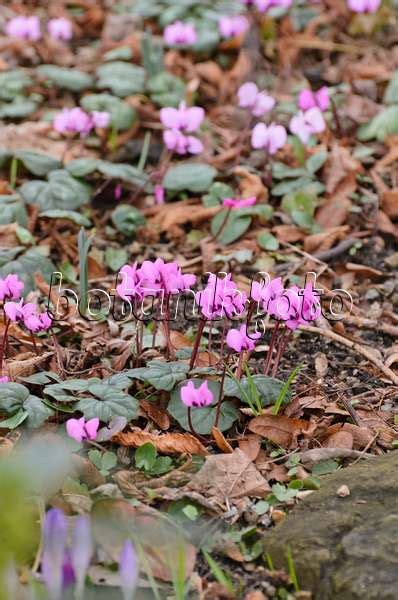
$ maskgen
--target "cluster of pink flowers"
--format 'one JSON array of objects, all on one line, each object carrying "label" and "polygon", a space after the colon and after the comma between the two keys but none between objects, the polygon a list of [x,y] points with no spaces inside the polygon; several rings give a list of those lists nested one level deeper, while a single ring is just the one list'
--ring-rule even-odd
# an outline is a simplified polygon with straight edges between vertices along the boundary
[{"label": "cluster of pink flowers", "polygon": [[123,280],[116,288],[118,295],[125,300],[137,299],[141,300],[147,296],[153,296],[160,293],[169,294],[177,293],[191,288],[196,282],[196,276],[192,274],[183,274],[177,262],[165,263],[163,259],[158,258],[156,261],[144,261],[139,268],[136,262],[133,266],[125,265],[120,271]]},{"label": "cluster of pink flowers", "polygon": [[234,37],[240,36],[246,33],[249,28],[249,24],[248,20],[245,16],[241,15],[235,15],[231,16],[225,16],[221,17],[218,24],[219,26],[219,31],[221,36],[226,39]]},{"label": "cluster of pink flowers", "polygon": [[303,89],[300,93],[298,99],[298,105],[300,110],[305,111],[314,108],[318,108],[323,112],[329,109],[330,103],[329,90],[327,86],[322,86],[316,93],[309,89]]},{"label": "cluster of pink flowers", "polygon": [[293,331],[297,329],[300,325],[306,325],[320,316],[321,312],[319,297],[315,292],[311,284],[307,284],[304,290],[300,290],[299,286],[293,286],[289,288],[284,288],[281,278],[275,278],[265,285],[258,282],[253,282],[251,293],[251,299],[259,303],[266,314],[268,314],[276,319],[284,322],[287,328]]},{"label": "cluster of pink flowers", "polygon": [[186,385],[182,387],[180,393],[183,404],[189,408],[201,408],[209,406],[213,403],[214,399],[213,394],[208,387],[208,382],[206,381],[201,384],[197,389],[192,381],[188,381]]},{"label": "cluster of pink flowers", "polygon": [[307,143],[312,135],[322,133],[326,128],[326,124],[322,112],[318,107],[315,107],[305,111],[301,111],[291,119],[289,126],[291,132],[295,135],[305,144]]},{"label": "cluster of pink flowers", "polygon": [[193,45],[197,42],[198,36],[195,28],[193,24],[183,22],[178,20],[171,24],[166,27],[164,31],[164,40],[168,46],[180,46],[184,47]]},{"label": "cluster of pink flowers", "polygon": [[110,113],[103,111],[93,111],[89,114],[79,107],[76,107],[72,109],[64,108],[54,119],[53,124],[54,128],[57,132],[65,135],[68,134],[80,134],[81,137],[85,137],[91,132],[93,128],[105,128],[109,125],[111,118]]},{"label": "cluster of pink flowers", "polygon": [[252,333],[250,337],[248,336],[247,329],[247,325],[243,324],[239,329],[230,329],[227,335],[226,340],[228,346],[232,349],[239,353],[243,351],[251,351],[255,349],[255,341],[261,338],[261,332]]},{"label": "cluster of pink flowers", "polygon": [[47,312],[41,313],[39,311],[38,305],[34,303],[25,303],[21,296],[24,285],[16,274],[9,274],[4,279],[0,279],[0,299],[3,303],[4,312],[9,321],[22,323],[28,330],[35,333],[48,330],[52,324],[52,320]]},{"label": "cluster of pink flowers", "polygon": [[381,4],[382,0],[348,0],[348,6],[353,12],[362,13],[375,13],[379,8]]},{"label": "cluster of pink flowers", "polygon": [[[6,23],[5,30],[6,35],[35,42],[40,40],[42,36],[40,20],[37,16],[19,16],[13,18]],[[48,21],[47,26],[47,30],[51,38],[55,40],[70,41],[73,36],[72,22],[65,18],[55,18]]]},{"label": "cluster of pink flowers", "polygon": [[272,123],[268,126],[263,123],[258,123],[254,128],[252,134],[252,145],[254,149],[262,149],[271,155],[276,154],[285,144],[287,140],[287,134],[286,130],[283,126]]},{"label": "cluster of pink flowers", "polygon": [[178,109],[170,107],[161,109],[160,114],[160,118],[163,125],[166,129],[163,135],[164,143],[169,150],[175,152],[180,155],[191,154],[200,154],[203,150],[203,144],[197,137],[189,134],[197,132],[203,122],[205,115],[204,109],[196,106],[187,108],[185,103],[181,103]]},{"label": "cluster of pink flowers", "polygon": [[203,318],[207,320],[212,320],[224,318],[224,317],[231,318],[242,315],[245,311],[247,300],[247,296],[244,292],[240,291],[232,279],[231,273],[222,278],[210,273],[207,284],[204,290],[198,291],[195,296],[195,300],[201,311]]}]

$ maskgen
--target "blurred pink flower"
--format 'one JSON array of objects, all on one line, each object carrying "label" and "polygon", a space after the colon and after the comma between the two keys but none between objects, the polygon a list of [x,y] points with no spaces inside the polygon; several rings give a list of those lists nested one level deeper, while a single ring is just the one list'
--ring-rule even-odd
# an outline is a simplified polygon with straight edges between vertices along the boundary
[{"label": "blurred pink flower", "polygon": [[114,197],[118,202],[122,196],[123,190],[123,186],[119,183],[115,186],[114,191]]},{"label": "blurred pink flower", "polygon": [[195,155],[201,153],[204,148],[202,143],[199,139],[194,136],[186,136],[178,130],[166,130],[163,135],[163,139],[166,146],[168,150],[173,151],[180,155],[191,154]]},{"label": "blurred pink flower", "polygon": [[16,300],[20,298],[22,291],[24,287],[24,283],[19,279],[18,275],[14,274],[8,274],[4,279],[0,279],[0,301],[9,300]]},{"label": "blurred pink flower", "polygon": [[275,100],[264,91],[260,92],[256,84],[252,82],[247,82],[240,87],[238,91],[239,106],[250,110],[253,116],[260,117],[272,110],[275,105]]},{"label": "blurred pink flower", "polygon": [[66,430],[69,436],[74,439],[79,443],[85,440],[96,440],[99,424],[99,418],[94,418],[87,421],[83,417],[79,419],[69,419],[66,423]]},{"label": "blurred pink flower", "polygon": [[158,184],[155,187],[154,193],[155,201],[157,205],[161,205],[165,203],[165,190],[163,186]]},{"label": "blurred pink flower", "polygon": [[176,21],[165,28],[164,33],[164,39],[167,45],[172,46],[189,46],[195,44],[197,41],[197,33],[194,25],[180,21]]},{"label": "blurred pink flower", "polygon": [[256,149],[263,149],[273,156],[279,149],[283,147],[287,139],[287,133],[284,127],[273,123],[267,126],[263,123],[258,123],[254,128],[252,134],[252,146]]},{"label": "blurred pink flower", "polygon": [[291,132],[297,136],[305,145],[312,135],[323,132],[326,128],[326,124],[321,110],[317,107],[309,109],[305,112],[301,111],[291,119],[289,127]]},{"label": "blurred pink flower", "polygon": [[242,35],[247,31],[249,27],[249,23],[247,18],[242,15],[235,15],[231,16],[224,16],[220,18],[219,23],[219,29],[220,35],[224,38],[229,38]]},{"label": "blurred pink flower", "polygon": [[188,381],[186,385],[181,388],[180,392],[182,401],[184,405],[190,408],[201,408],[209,406],[213,403],[214,399],[213,394],[208,387],[208,382],[206,381],[201,384],[198,388],[195,388],[193,381]]},{"label": "blurred pink flower", "polygon": [[57,40],[63,41],[67,41],[71,40],[73,36],[73,32],[72,25],[71,21],[65,18],[61,17],[62,18],[55,18],[48,21],[47,28],[48,32],[52,39]]},{"label": "blurred pink flower", "polygon": [[81,137],[86,137],[91,131],[93,126],[93,122],[90,116],[85,111],[78,107],[72,109],[64,108],[61,112],[57,114],[53,122],[54,129],[61,134],[73,133],[74,134],[79,133]]},{"label": "blurred pink flower", "polygon": [[165,128],[191,133],[195,132],[200,128],[205,116],[205,112],[203,108],[194,106],[187,108],[185,102],[181,102],[178,109],[172,107],[162,108],[160,112],[160,119]]},{"label": "blurred pink flower", "polygon": [[109,125],[111,120],[111,116],[109,112],[103,111],[92,111],[90,114],[92,121],[93,126],[97,128],[105,128]]},{"label": "blurred pink flower", "polygon": [[41,35],[40,22],[39,18],[36,16],[27,17],[23,16],[13,17],[5,26],[5,31],[6,35],[23,39],[35,42],[41,39]]},{"label": "blurred pink flower", "polygon": [[348,7],[354,12],[361,13],[375,13],[379,8],[383,0],[347,0]]},{"label": "blurred pink flower", "polygon": [[292,5],[293,1],[294,0],[255,0],[255,5],[257,9],[261,12],[265,12],[270,9],[274,7],[288,8]]},{"label": "blurred pink flower", "polygon": [[228,208],[237,209],[249,207],[255,205],[257,200],[256,197],[249,197],[251,198],[241,199],[235,199],[227,198],[223,200],[223,206],[224,206]]},{"label": "blurred pink flower", "polygon": [[254,350],[256,344],[255,343],[261,336],[261,332],[253,333],[249,337],[247,333],[247,327],[245,323],[238,329],[231,329],[228,333],[226,339],[227,345],[232,349],[239,353],[245,350],[250,351]]},{"label": "blurred pink flower", "polygon": [[327,86],[324,86],[314,93],[311,89],[305,89],[300,92],[298,99],[298,105],[301,111],[306,111],[312,108],[317,107],[323,112],[329,108],[330,102],[329,94],[329,90]]},{"label": "blurred pink flower", "polygon": [[3,383],[8,383],[9,381],[9,377],[7,376],[4,376],[0,377],[0,384]]}]

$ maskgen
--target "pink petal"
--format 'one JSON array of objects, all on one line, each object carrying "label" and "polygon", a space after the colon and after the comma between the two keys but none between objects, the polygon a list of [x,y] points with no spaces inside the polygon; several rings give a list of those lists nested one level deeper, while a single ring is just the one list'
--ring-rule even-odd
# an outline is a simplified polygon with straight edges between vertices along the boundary
[{"label": "pink petal", "polygon": [[264,148],[268,146],[269,140],[268,129],[264,123],[258,123],[254,128],[252,132],[252,145],[254,149]]},{"label": "pink petal", "polygon": [[271,155],[275,154],[278,150],[284,146],[287,140],[287,132],[283,126],[271,124],[269,128],[269,151]]},{"label": "pink petal", "polygon": [[256,84],[252,82],[249,82],[244,84],[239,88],[238,92],[239,106],[245,108],[251,107],[255,104],[258,92],[258,88]]},{"label": "pink petal", "polygon": [[329,90],[327,86],[323,86],[323,87],[319,89],[317,93],[315,95],[317,104],[321,111],[325,111],[329,108],[330,102],[329,94]]},{"label": "pink petal", "polygon": [[205,112],[203,108],[199,107],[192,107],[185,110],[185,130],[188,132],[195,132],[201,125],[203,121],[205,116]]},{"label": "pink petal", "polygon": [[243,341],[241,333],[239,330],[235,329],[231,329],[228,333],[226,338],[226,342],[229,347],[233,349],[237,352],[241,352],[244,344],[244,339]]},{"label": "pink petal", "polygon": [[179,129],[180,125],[180,120],[179,111],[174,108],[169,107],[167,108],[162,108],[160,112],[160,118],[162,123],[166,128],[173,129]]},{"label": "pink petal", "polygon": [[305,119],[312,129],[312,133],[319,133],[323,132],[326,128],[326,124],[323,115],[321,111],[318,107],[316,107],[309,110],[305,113]]},{"label": "pink petal", "polygon": [[98,418],[94,418],[90,420],[88,420],[85,424],[85,429],[87,434],[87,438],[90,440],[94,440],[96,439],[99,425],[99,420]]},{"label": "pink petal", "polygon": [[66,423],[66,430],[69,436],[74,439],[78,442],[82,442],[85,436],[84,421],[84,417],[78,419],[69,419]]},{"label": "pink petal", "polygon": [[268,112],[272,110],[275,105],[275,100],[265,92],[262,92],[257,95],[256,101],[255,99],[255,104],[252,110],[253,115],[257,117],[261,117]]},{"label": "pink petal", "polygon": [[305,89],[300,92],[298,99],[298,105],[300,109],[300,110],[305,111],[316,106],[316,102],[312,91],[308,89]]},{"label": "pink petal", "polygon": [[204,147],[201,141],[197,138],[193,136],[188,136],[186,139],[188,143],[187,149],[189,153],[194,154],[194,155],[202,153],[204,149]]}]

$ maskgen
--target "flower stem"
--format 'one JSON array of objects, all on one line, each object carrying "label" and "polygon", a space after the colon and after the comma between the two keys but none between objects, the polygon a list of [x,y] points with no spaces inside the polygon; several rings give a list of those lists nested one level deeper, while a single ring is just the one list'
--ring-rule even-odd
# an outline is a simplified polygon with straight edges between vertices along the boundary
[{"label": "flower stem", "polygon": [[223,392],[224,386],[227,367],[227,365],[225,362],[224,366],[221,383],[220,386],[220,390],[217,405],[216,414],[214,424],[214,428],[218,428],[219,421],[220,417],[222,401],[223,397]]},{"label": "flower stem", "polygon": [[280,321],[278,319],[275,326],[272,334],[266,359],[264,366],[264,375],[268,375],[269,373],[270,367],[271,365],[273,352],[276,340],[280,325]]},{"label": "flower stem", "polygon": [[224,230],[228,222],[232,209],[232,207],[229,207],[226,212],[226,214],[217,233],[213,236],[213,240],[215,241],[218,240],[218,239]]},{"label": "flower stem", "polygon": [[2,341],[0,348],[0,370],[2,374],[4,358],[6,343],[7,345],[8,335],[8,331],[10,324],[11,321],[6,319],[5,326],[5,328]]},{"label": "flower stem", "polygon": [[292,334],[294,332],[286,330],[282,335],[278,349],[275,359],[272,371],[272,377],[275,377],[282,357],[290,340],[291,340]]},{"label": "flower stem", "polygon": [[190,366],[190,371],[194,368],[198,352],[201,339],[206,322],[206,320],[201,319],[199,323],[198,331],[196,337],[191,357]]}]

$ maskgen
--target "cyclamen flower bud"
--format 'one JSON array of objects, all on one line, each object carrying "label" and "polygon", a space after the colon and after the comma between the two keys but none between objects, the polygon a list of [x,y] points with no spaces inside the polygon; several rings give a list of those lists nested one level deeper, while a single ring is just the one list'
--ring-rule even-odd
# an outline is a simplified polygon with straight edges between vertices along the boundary
[{"label": "cyclamen flower bud", "polygon": [[131,541],[127,540],[124,545],[119,560],[119,567],[120,583],[124,600],[132,600],[136,588],[138,583],[138,579],[139,571],[137,554]]}]

